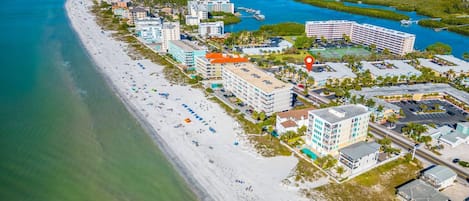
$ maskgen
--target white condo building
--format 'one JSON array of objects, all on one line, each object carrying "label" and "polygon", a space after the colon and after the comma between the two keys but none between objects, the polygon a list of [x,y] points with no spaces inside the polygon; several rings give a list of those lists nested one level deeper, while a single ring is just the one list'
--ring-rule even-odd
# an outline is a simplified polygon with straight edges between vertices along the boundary
[{"label": "white condo building", "polygon": [[162,46],[161,50],[164,52],[167,52],[169,44],[168,45],[169,41],[174,40],[180,40],[180,26],[179,22],[164,22],[162,28]]},{"label": "white condo building", "polygon": [[308,119],[309,119],[307,135],[307,142],[316,154],[325,155],[329,154],[333,155],[337,155],[339,150],[352,144],[365,140],[368,130],[368,124],[370,113],[365,105],[345,105],[340,106],[308,111],[309,113]]},{"label": "white condo building", "polygon": [[162,35],[162,20],[159,18],[146,18],[144,19],[135,21],[135,30],[138,36],[142,39],[147,43],[161,43]]},{"label": "white condo building", "polygon": [[217,21],[215,22],[208,22],[200,23],[198,27],[198,29],[199,35],[203,37],[203,38],[212,37],[222,37],[224,34],[224,22],[222,21]]},{"label": "white condo building", "polygon": [[338,40],[343,39],[343,35],[351,36],[352,28],[354,22],[350,21],[342,20],[336,20],[332,21],[307,21],[305,27],[306,34],[309,38],[314,36],[318,38],[316,39],[320,39],[322,37],[323,37],[328,40]]},{"label": "white condo building", "polygon": [[223,85],[226,90],[231,91],[234,95],[256,111],[261,112],[265,112],[265,114],[269,116],[276,112],[285,111],[291,109],[292,95],[291,91],[293,86],[292,85],[281,81],[259,69],[251,63],[237,63],[239,64],[224,66],[222,72]]},{"label": "white condo building", "polygon": [[351,21],[342,20],[336,21],[310,21],[306,22],[305,30],[307,37],[315,37],[319,38],[323,37],[329,40],[333,40],[342,39],[344,34],[350,37],[351,41],[358,44],[369,45],[374,44],[380,50],[388,49],[392,54],[404,55],[413,51],[415,40],[415,35],[385,28],[368,24],[361,24]]}]

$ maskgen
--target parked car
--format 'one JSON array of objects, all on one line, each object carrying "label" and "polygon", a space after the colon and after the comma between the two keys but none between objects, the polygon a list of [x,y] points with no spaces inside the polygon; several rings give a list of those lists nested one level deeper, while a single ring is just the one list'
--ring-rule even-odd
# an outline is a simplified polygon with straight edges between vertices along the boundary
[{"label": "parked car", "polygon": [[452,160],[453,163],[457,163],[461,160],[459,158],[455,158]]},{"label": "parked car", "polygon": [[447,115],[448,113],[449,115],[454,116],[455,114],[455,113],[451,111],[447,111]]}]

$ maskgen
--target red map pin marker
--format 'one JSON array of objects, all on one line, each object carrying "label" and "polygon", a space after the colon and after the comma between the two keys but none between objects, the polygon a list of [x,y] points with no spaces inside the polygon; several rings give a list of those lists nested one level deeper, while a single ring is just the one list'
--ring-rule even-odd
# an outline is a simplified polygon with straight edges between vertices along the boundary
[{"label": "red map pin marker", "polygon": [[314,57],[313,57],[309,55],[305,57],[304,61],[308,71],[309,73],[312,69],[313,65],[315,61]]}]

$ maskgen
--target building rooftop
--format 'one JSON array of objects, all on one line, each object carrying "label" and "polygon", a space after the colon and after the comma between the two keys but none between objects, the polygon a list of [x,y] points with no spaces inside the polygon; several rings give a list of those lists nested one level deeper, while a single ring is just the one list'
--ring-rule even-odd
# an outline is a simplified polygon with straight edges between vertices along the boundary
[{"label": "building rooftop", "polygon": [[354,21],[342,20],[328,20],[326,21],[306,21],[306,25],[311,24],[324,24],[339,23],[355,23]]},{"label": "building rooftop", "polygon": [[[314,78],[315,82],[318,82],[325,81],[328,79],[338,79],[351,78],[355,78],[356,74],[353,73],[351,69],[346,66],[346,63],[335,63],[327,62],[324,64],[318,64],[314,65],[314,69],[315,68],[329,69],[330,71],[314,72],[315,71],[307,72],[309,76]],[[287,65],[292,66],[301,71],[306,71],[306,69],[304,65],[289,64]]]},{"label": "building rooftop", "polygon": [[361,63],[363,70],[370,70],[371,74],[372,74],[376,77],[380,76],[384,78],[385,77],[399,76],[404,75],[410,77],[411,75],[415,75],[417,76],[421,75],[421,72],[417,70],[412,66],[407,63],[407,62],[411,62],[407,60],[385,60],[383,61],[376,62],[372,62],[362,61]]},{"label": "building rooftop", "polygon": [[375,153],[379,150],[380,146],[378,143],[374,142],[370,143],[364,142],[359,142],[354,144],[353,144],[344,148],[340,150],[340,153],[342,153],[348,156],[354,160],[357,160],[365,156],[367,156],[373,153]]},{"label": "building rooftop", "polygon": [[277,116],[281,118],[292,118],[296,120],[301,120],[302,116],[304,118],[302,119],[307,119],[308,115],[308,111],[312,110],[314,108],[305,108],[307,109],[295,110],[291,110],[284,112],[277,113]]},{"label": "building rooftop", "polygon": [[453,131],[448,134],[444,135],[443,135],[439,138],[441,139],[448,142],[452,143],[456,143],[460,140],[464,140],[468,138],[469,138],[469,135],[464,134],[458,131]]},{"label": "building rooftop", "polygon": [[197,45],[187,40],[171,40],[169,42],[177,46],[185,51],[189,51],[204,50],[204,48]]},{"label": "building rooftop", "polygon": [[397,36],[406,37],[415,37],[415,35],[391,29],[389,29],[382,27],[369,24],[361,24],[355,23],[354,26],[361,26],[365,27],[382,32],[383,32]]},{"label": "building rooftop", "polygon": [[454,88],[447,84],[435,84],[429,83],[427,84],[404,85],[385,87],[380,87],[364,88],[360,91],[352,90],[350,91],[351,95],[357,95],[357,97],[364,95],[366,99],[373,98],[377,104],[385,106],[387,108],[397,110],[401,109],[398,106],[378,98],[373,97],[384,95],[385,96],[389,96],[407,94],[419,94],[434,93],[436,92],[441,93],[445,93],[465,103],[469,103],[469,93]]},{"label": "building rooftop", "polygon": [[417,179],[402,186],[397,189],[399,193],[399,194],[408,196],[409,200],[422,201],[446,201],[450,200],[450,199],[431,186],[419,179]]},{"label": "building rooftop", "polygon": [[224,22],[222,21],[217,21],[213,22],[203,22],[199,23],[198,27],[199,25],[199,27],[204,26],[224,26]]},{"label": "building rooftop", "polygon": [[446,125],[436,128],[429,127],[427,131],[423,135],[427,136],[431,136],[431,137],[436,139],[443,135],[447,135],[447,134],[452,132],[454,129]]},{"label": "building rooftop", "polygon": [[295,127],[297,126],[296,122],[291,120],[287,120],[287,121],[281,123],[281,125],[285,128]]},{"label": "building rooftop", "polygon": [[264,71],[259,69],[253,64],[248,62],[249,63],[241,63],[234,65],[224,66],[223,70],[229,71],[236,75],[241,79],[250,84],[258,88],[267,93],[270,93],[276,90],[281,89],[292,88],[292,84],[285,83],[277,79],[273,76],[269,74]]},{"label": "building rooftop", "polygon": [[431,177],[436,179],[440,182],[446,181],[447,180],[453,177],[457,176],[457,175],[454,171],[449,168],[445,166],[437,165],[435,165],[435,166],[428,170],[426,170],[423,174],[427,176],[431,176]]},{"label": "building rooftop", "polygon": [[313,114],[320,117],[321,118],[332,124],[338,122],[360,115],[368,113],[369,114],[370,113],[367,109],[367,107],[363,105],[357,104],[355,105],[351,104],[349,105],[345,105],[327,108],[316,110],[311,110],[310,109],[309,114]]},{"label": "building rooftop", "polygon": [[206,61],[207,61],[213,64],[216,63],[236,63],[247,62],[249,61],[248,58],[241,57],[238,55],[230,55],[219,53],[207,53],[205,57]]},{"label": "building rooftop", "polygon": [[465,72],[469,72],[469,63],[460,59],[457,58],[452,55],[435,55],[435,58],[438,59],[445,60],[439,64],[436,60],[432,59],[423,59],[421,58],[417,60],[419,61],[421,66],[427,67],[432,69],[440,73],[444,73],[450,70],[450,69],[454,71],[456,73]]},{"label": "building rooftop", "polygon": [[140,7],[134,7],[136,8],[132,8],[131,7],[130,12],[146,12],[148,11],[144,8]]}]

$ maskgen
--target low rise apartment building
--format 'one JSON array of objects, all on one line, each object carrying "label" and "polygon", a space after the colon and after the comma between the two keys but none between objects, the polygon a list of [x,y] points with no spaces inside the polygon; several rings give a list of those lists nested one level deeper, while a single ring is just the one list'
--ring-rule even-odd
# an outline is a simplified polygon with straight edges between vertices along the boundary
[{"label": "low rise apartment building", "polygon": [[319,155],[325,155],[329,154],[333,155],[337,155],[339,150],[352,144],[363,141],[366,139],[370,114],[366,106],[357,104],[358,105],[345,105],[309,111],[308,119],[309,119],[307,135],[307,142],[313,150],[315,152]]},{"label": "low rise apartment building", "polygon": [[362,142],[357,143],[353,144],[344,148],[339,150],[339,161],[341,165],[345,167],[350,174],[354,174],[359,173],[368,169],[372,167],[378,163],[380,145],[374,142],[370,143]]},{"label": "low rise apartment building", "polygon": [[285,83],[277,79],[273,76],[256,67],[253,63],[241,63],[237,65],[231,65],[223,67],[222,72],[222,76],[224,88],[234,94],[234,95],[256,111],[263,112],[268,116],[272,115],[274,113],[289,110],[292,106],[292,93],[291,91],[293,87],[291,84]]},{"label": "low rise apartment building", "polygon": [[136,7],[134,8],[130,8],[129,10],[129,14],[127,24],[130,25],[134,25],[136,20],[142,20],[146,18],[147,18],[149,13],[147,9],[140,7]]},{"label": "low rise apartment building", "polygon": [[305,108],[307,109],[296,110],[292,110],[284,112],[277,113],[276,118],[276,127],[275,127],[278,134],[281,135],[287,132],[288,131],[292,131],[296,132],[297,130],[303,126],[307,127],[308,123],[308,112],[313,109],[311,108]]},{"label": "low rise apartment building", "polygon": [[435,166],[423,172],[420,178],[422,180],[429,184],[438,190],[440,190],[448,187],[452,185],[456,179],[457,175],[454,171],[449,168],[445,166],[437,165],[435,165]]},{"label": "low rise apartment building", "polygon": [[195,67],[195,58],[201,56],[205,56],[206,52],[206,49],[195,44],[190,41],[186,40],[171,40],[173,41],[169,41],[169,44],[168,53],[171,54],[176,61],[181,63],[186,66],[186,67],[191,68]]},{"label": "low rise apartment building", "polygon": [[196,72],[204,79],[220,79],[222,76],[222,69],[224,66],[235,65],[239,63],[247,63],[249,59],[241,57],[237,55],[228,55],[220,53],[208,53],[204,56],[196,57],[194,62],[196,63],[195,68]]}]

